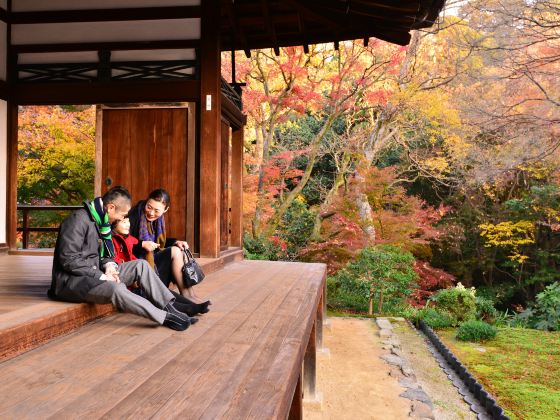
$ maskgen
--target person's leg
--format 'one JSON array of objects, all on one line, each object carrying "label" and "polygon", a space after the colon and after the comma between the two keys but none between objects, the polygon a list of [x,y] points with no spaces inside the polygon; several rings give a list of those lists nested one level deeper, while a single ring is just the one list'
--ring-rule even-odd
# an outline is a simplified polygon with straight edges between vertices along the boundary
[{"label": "person's leg", "polygon": [[175,299],[169,289],[161,282],[155,272],[145,260],[133,260],[135,261],[125,262],[119,266],[120,273],[119,275],[122,282],[128,285],[137,280],[140,284],[146,295],[147,299],[159,308],[164,308],[170,302]]},{"label": "person's leg", "polygon": [[[147,297],[152,303],[168,312],[173,312],[173,309],[176,309],[190,317],[200,313],[208,312],[208,305],[200,304],[183,304],[176,302],[174,297],[170,290],[162,283],[154,271],[145,260],[137,260],[124,263],[120,266],[120,278],[127,284],[131,283],[136,280],[139,282]],[[194,323],[197,321],[192,319],[189,322]]]},{"label": "person's leg", "polygon": [[187,287],[183,280],[182,269],[184,264],[183,253],[178,247],[173,246],[171,249],[171,265],[174,282],[176,283],[178,288],[181,295],[194,303],[205,303],[201,299],[197,297],[194,291],[193,287]]},{"label": "person's leg", "polygon": [[129,291],[124,283],[118,283],[110,281],[106,281],[100,285],[95,287],[89,291],[86,297],[87,302],[100,304],[111,303],[118,311],[135,314],[143,317],[151,319],[161,325],[163,324],[166,318],[167,312],[156,307],[147,300]]}]

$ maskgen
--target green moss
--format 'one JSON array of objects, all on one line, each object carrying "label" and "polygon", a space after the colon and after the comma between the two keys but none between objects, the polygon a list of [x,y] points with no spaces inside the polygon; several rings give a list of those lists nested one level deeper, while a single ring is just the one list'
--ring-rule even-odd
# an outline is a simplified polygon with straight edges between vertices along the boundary
[{"label": "green moss", "polygon": [[[539,331],[530,329],[500,328],[496,339],[484,345],[459,341],[454,338],[455,330],[447,330],[438,332],[446,344],[467,367],[472,374],[495,396],[498,402],[512,419],[547,419],[560,418],[560,333]],[[482,347],[486,351],[479,351]]]}]

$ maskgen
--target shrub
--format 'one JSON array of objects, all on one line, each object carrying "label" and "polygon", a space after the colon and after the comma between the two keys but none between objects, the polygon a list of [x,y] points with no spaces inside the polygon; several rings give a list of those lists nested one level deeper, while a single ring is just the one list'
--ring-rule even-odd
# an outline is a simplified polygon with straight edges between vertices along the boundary
[{"label": "shrub", "polygon": [[343,280],[339,276],[335,277],[327,277],[327,295],[328,297],[327,302],[329,307],[336,310],[337,309],[349,310],[355,312],[363,312],[367,311],[368,302],[362,293],[358,293],[356,290],[358,285],[352,285],[352,279],[348,278]]},{"label": "shrub", "polygon": [[541,330],[556,331],[560,331],[560,282],[556,282],[544,288],[546,289],[542,292],[537,294],[535,303],[529,308],[519,315],[519,318],[526,321],[529,327]]},{"label": "shrub", "polygon": [[470,320],[465,322],[461,324],[457,331],[456,338],[462,341],[479,342],[484,341],[495,338],[497,333],[497,329],[491,325],[483,321],[474,320]]},{"label": "shrub", "polygon": [[368,313],[373,314],[373,302],[377,301],[377,312],[381,313],[389,308],[402,307],[406,298],[412,291],[415,286],[416,274],[413,269],[414,257],[408,252],[394,246],[386,245],[363,248],[356,260],[348,263],[344,269],[339,271],[335,277],[340,283],[340,287],[348,292],[360,295],[368,301]]},{"label": "shrub", "polygon": [[498,312],[495,308],[492,300],[481,296],[476,296],[476,317],[478,320],[482,320],[491,324],[494,324],[498,316]]},{"label": "shrub", "polygon": [[434,329],[439,329],[451,327],[453,324],[453,320],[448,314],[439,312],[432,308],[423,308],[417,312],[416,317],[416,323],[422,320],[429,326]]},{"label": "shrub", "polygon": [[452,320],[452,325],[457,326],[462,322],[474,319],[476,315],[476,300],[474,288],[467,289],[459,282],[456,287],[440,290],[430,298],[430,301],[434,303],[435,307],[438,312],[447,314]]},{"label": "shrub", "polygon": [[275,261],[285,257],[285,245],[276,237],[268,239],[262,236],[258,236],[254,238],[248,234],[244,234],[244,250],[245,258],[253,260],[268,260]]}]

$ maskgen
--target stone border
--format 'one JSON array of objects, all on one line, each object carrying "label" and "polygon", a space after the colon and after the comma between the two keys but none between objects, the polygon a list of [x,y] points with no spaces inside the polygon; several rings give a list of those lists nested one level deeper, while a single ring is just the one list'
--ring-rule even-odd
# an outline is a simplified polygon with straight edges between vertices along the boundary
[{"label": "stone border", "polygon": [[[406,360],[402,352],[400,340],[393,332],[393,328],[388,318],[376,318],[375,320],[379,330],[378,335],[381,337],[384,351],[389,349],[390,353],[380,357],[392,367],[389,374],[397,379],[400,385],[406,388],[404,392],[400,394],[400,397],[410,400],[410,408],[409,417],[424,419],[435,419],[433,411],[433,404],[431,399],[421,387],[417,381],[416,376],[412,368]],[[397,319],[404,322],[404,318]]]},{"label": "stone border", "polygon": [[[511,420],[505,414],[503,409],[496,401],[470,373],[466,367],[460,362],[445,344],[441,341],[439,337],[424,321],[420,321],[420,329],[428,338],[452,371],[456,374],[466,390],[470,391],[481,407],[485,409],[487,413],[484,413],[490,418],[496,420]],[[463,395],[466,396],[466,393],[453,381]],[[477,410],[474,411],[481,417],[481,413]],[[466,398],[464,399],[469,403],[472,403]]]}]

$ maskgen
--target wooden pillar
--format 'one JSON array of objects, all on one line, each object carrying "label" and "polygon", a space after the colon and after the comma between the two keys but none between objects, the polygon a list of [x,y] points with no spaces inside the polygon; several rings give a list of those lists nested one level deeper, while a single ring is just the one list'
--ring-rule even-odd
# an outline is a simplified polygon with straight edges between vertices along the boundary
[{"label": "wooden pillar", "polygon": [[324,307],[323,303],[326,298],[325,292],[323,289],[319,303],[317,307],[316,330],[316,338],[317,342],[316,344],[318,349],[321,350],[324,348],[323,339],[323,315]]},{"label": "wooden pillar", "polygon": [[203,0],[201,6],[200,84],[201,88],[200,125],[200,236],[200,256],[218,258],[220,251],[220,227],[221,169],[221,103],[220,88],[221,82],[220,37],[220,2],[216,0]]},{"label": "wooden pillar", "polygon": [[8,162],[7,169],[7,206],[6,210],[7,224],[7,241],[9,249],[16,249],[17,245],[17,170],[18,148],[18,107],[12,102],[8,102],[8,119],[7,130],[8,134],[7,153],[7,158]]},{"label": "wooden pillar", "polygon": [[232,153],[231,176],[231,191],[232,195],[231,200],[231,246],[236,247],[242,247],[243,225],[243,206],[242,202],[243,192],[243,153],[244,131],[243,127],[232,131]]},{"label": "wooden pillar", "polygon": [[317,321],[315,318],[304,357],[303,374],[303,394],[304,400],[313,401],[317,400],[316,389],[316,331]]},{"label": "wooden pillar", "polygon": [[302,376],[300,373],[298,380],[294,393],[290,410],[288,417],[288,420],[301,420],[303,417],[302,391]]}]

